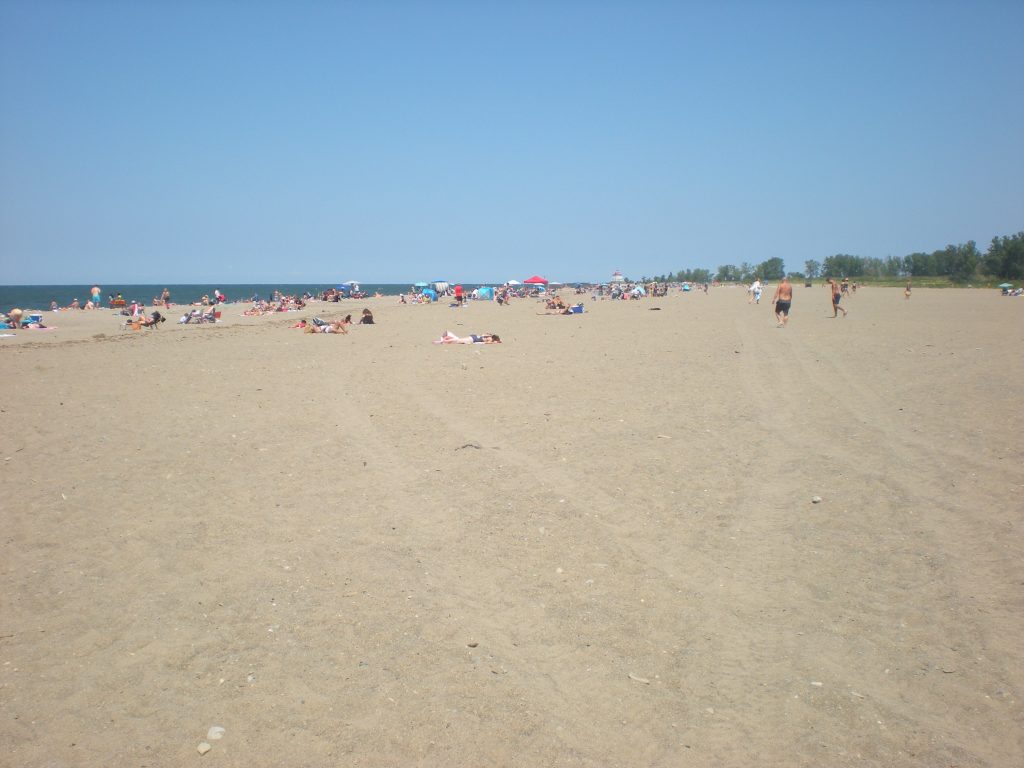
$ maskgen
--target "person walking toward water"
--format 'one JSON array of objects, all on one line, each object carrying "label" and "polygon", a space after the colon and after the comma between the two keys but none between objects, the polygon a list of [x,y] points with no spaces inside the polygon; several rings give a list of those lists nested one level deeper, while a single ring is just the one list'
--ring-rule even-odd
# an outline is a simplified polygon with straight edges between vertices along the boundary
[{"label": "person walking toward water", "polygon": [[102,306],[102,296],[101,289],[98,285],[94,285],[91,289],[91,300],[94,306],[94,307],[98,308]]},{"label": "person walking toward water", "polygon": [[773,297],[772,302],[775,306],[775,312],[778,323],[777,327],[784,328],[788,323],[788,319],[792,298],[792,286],[787,277],[783,277],[777,288]]},{"label": "person walking toward water", "polygon": [[841,288],[832,278],[828,278],[827,282],[830,286],[833,311],[833,318],[837,317],[840,310],[844,318],[847,314],[847,310],[840,306],[841,296]]}]

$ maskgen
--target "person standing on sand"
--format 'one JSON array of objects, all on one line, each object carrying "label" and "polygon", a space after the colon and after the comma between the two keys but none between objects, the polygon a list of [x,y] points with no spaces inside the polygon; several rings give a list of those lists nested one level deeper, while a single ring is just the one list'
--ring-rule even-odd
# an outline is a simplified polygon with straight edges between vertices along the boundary
[{"label": "person standing on sand", "polygon": [[161,300],[165,307],[165,309],[169,309],[171,305],[170,299],[171,295],[169,289],[165,287],[161,295]]},{"label": "person standing on sand", "polygon": [[828,278],[827,281],[831,290],[831,296],[833,311],[833,318],[837,317],[840,310],[844,318],[847,314],[847,310],[840,306],[841,296],[841,290],[839,285],[832,278]]},{"label": "person standing on sand", "polygon": [[787,277],[783,277],[777,288],[773,297],[772,302],[775,306],[775,312],[778,323],[776,327],[786,327],[792,300],[792,286]]},{"label": "person standing on sand", "polygon": [[909,300],[911,296],[911,282],[908,280],[904,293],[905,300]]},{"label": "person standing on sand", "polygon": [[91,289],[91,300],[94,306],[98,309],[102,304],[102,296],[101,289],[98,285],[94,285]]}]

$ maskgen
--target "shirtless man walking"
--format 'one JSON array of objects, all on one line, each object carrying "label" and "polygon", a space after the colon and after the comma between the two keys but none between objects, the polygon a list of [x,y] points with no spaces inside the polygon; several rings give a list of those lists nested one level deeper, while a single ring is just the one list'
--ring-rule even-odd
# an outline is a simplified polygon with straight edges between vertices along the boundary
[{"label": "shirtless man walking", "polygon": [[788,318],[792,300],[792,286],[789,281],[788,277],[783,277],[777,288],[773,297],[772,302],[775,306],[775,312],[778,322],[777,327],[785,327],[788,322]]},{"label": "shirtless man walking", "polygon": [[827,281],[831,290],[831,296],[833,311],[833,318],[838,317],[838,312],[842,312],[844,319],[847,314],[847,310],[839,305],[840,303],[842,295],[840,286],[832,278],[828,278]]}]

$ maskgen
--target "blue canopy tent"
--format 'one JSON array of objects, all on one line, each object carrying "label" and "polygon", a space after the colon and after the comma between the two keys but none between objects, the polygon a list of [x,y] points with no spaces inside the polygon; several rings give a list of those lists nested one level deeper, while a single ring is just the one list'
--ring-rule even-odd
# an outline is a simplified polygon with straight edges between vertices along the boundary
[{"label": "blue canopy tent", "polygon": [[437,292],[432,289],[428,288],[424,288],[421,290],[421,294],[429,298],[433,302],[437,302]]},{"label": "blue canopy tent", "polygon": [[494,287],[489,287],[483,286],[476,289],[477,298],[480,300],[494,300]]},{"label": "blue canopy tent", "polygon": [[360,287],[356,281],[346,281],[336,285],[336,290],[346,297],[348,297],[353,291],[357,291]]}]

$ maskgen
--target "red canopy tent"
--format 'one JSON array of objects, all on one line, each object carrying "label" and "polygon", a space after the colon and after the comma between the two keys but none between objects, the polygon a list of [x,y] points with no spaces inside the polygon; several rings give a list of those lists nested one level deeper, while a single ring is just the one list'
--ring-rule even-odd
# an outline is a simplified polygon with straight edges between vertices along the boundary
[{"label": "red canopy tent", "polygon": [[523,281],[525,284],[540,285],[547,285],[549,281],[541,276],[535,275]]}]

